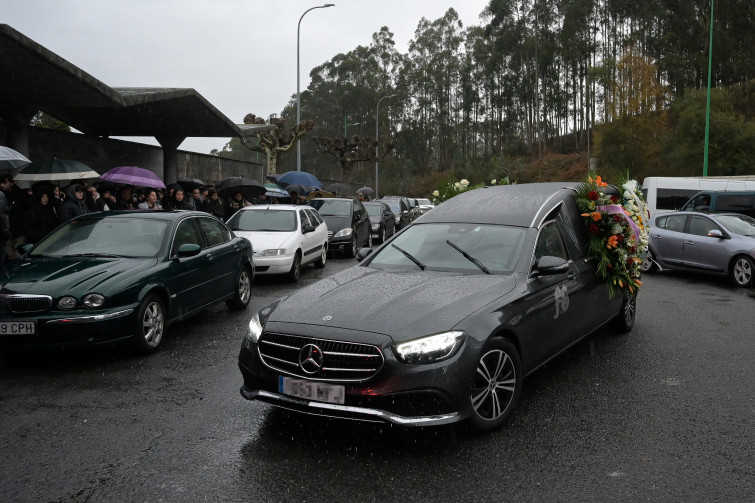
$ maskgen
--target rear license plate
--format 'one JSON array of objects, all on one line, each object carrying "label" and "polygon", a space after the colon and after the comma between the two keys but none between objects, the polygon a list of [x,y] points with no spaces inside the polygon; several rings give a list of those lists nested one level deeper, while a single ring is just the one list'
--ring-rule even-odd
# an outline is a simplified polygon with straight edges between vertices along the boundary
[{"label": "rear license plate", "polygon": [[0,335],[31,335],[35,334],[36,325],[34,321],[27,321],[25,322],[0,322]]},{"label": "rear license plate", "polygon": [[280,376],[278,377],[278,389],[280,393],[310,400],[338,404],[343,404],[345,401],[345,390],[344,386],[309,381]]}]

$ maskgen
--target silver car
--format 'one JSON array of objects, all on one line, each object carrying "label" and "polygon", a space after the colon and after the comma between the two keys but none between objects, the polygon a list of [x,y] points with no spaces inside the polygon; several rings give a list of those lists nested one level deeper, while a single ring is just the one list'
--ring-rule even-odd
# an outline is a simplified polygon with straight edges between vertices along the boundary
[{"label": "silver car", "polygon": [[642,265],[642,272],[655,272],[658,268],[699,272],[730,276],[737,285],[743,287],[753,287],[753,277],[755,270],[755,219],[741,214],[731,213],[710,214],[697,212],[680,211],[653,216],[650,222],[649,252]]}]

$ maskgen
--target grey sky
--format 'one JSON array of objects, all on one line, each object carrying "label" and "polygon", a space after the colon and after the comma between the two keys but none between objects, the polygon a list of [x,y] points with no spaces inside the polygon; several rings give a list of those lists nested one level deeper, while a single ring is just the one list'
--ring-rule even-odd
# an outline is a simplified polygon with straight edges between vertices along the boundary
[{"label": "grey sky", "polygon": [[[334,7],[311,10],[301,21],[300,65],[301,91],[307,88],[311,68],[362,45],[369,45],[373,34],[385,25],[392,31],[399,51],[405,52],[421,18],[438,19],[452,6],[465,26],[480,25],[479,15],[487,4],[487,0],[280,0],[0,0],[0,20],[110,86],[177,87],[194,88],[233,121],[240,122],[248,112],[264,117],[282,110],[296,90],[296,54],[297,24],[302,14],[311,7],[334,2]],[[201,139],[189,138],[181,145],[181,149],[206,153],[227,143],[228,139],[219,138]],[[151,137],[132,140],[155,144]]]}]

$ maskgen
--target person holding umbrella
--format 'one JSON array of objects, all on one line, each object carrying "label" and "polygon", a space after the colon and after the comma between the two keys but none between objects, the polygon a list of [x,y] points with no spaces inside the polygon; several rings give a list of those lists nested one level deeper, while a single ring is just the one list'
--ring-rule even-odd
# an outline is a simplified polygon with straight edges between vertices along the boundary
[{"label": "person holding umbrella", "polygon": [[52,198],[50,189],[46,187],[42,187],[34,192],[35,205],[29,209],[24,214],[24,222],[26,242],[28,243],[35,244],[58,226],[59,220],[55,207],[52,202]]},{"label": "person holding umbrella", "polygon": [[224,220],[225,214],[225,208],[223,203],[218,194],[215,190],[209,190],[208,195],[204,202],[202,210],[209,213],[222,221]]}]

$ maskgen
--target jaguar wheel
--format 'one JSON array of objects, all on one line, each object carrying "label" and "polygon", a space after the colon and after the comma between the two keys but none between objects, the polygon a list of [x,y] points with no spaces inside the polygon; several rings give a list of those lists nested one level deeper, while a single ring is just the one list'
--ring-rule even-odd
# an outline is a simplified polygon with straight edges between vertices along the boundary
[{"label": "jaguar wheel", "polygon": [[749,287],[753,286],[753,276],[755,272],[755,264],[751,258],[747,256],[743,255],[736,257],[731,272],[732,279],[739,287]]},{"label": "jaguar wheel", "polygon": [[510,416],[517,406],[520,398],[523,378],[519,355],[515,347],[507,340],[499,338],[488,342],[483,349],[472,377],[472,384],[470,394],[470,399],[473,412],[469,420],[470,425],[478,432],[488,432],[500,428]]},{"label": "jaguar wheel", "polygon": [[233,310],[242,310],[247,307],[251,299],[251,292],[252,274],[248,266],[243,266],[236,280],[234,298],[226,302],[226,303],[229,308]]},{"label": "jaguar wheel", "polygon": [[160,297],[154,293],[148,295],[143,301],[140,306],[137,315],[136,326],[134,330],[134,341],[139,351],[143,353],[150,353],[156,351],[162,342],[166,324],[166,315],[164,303]]}]

